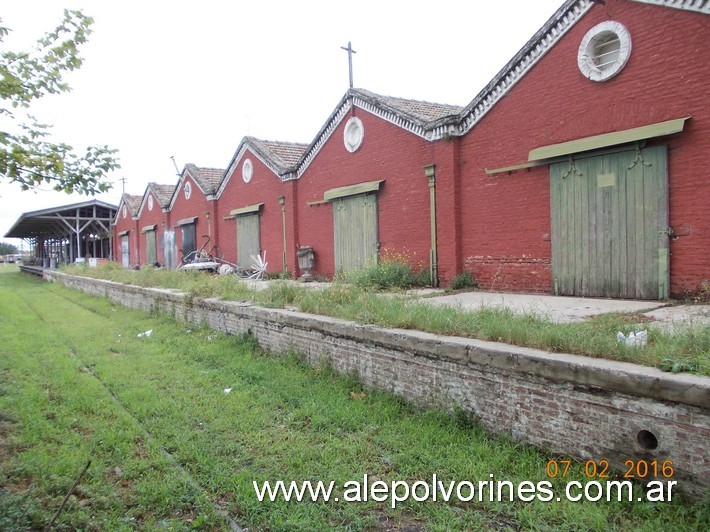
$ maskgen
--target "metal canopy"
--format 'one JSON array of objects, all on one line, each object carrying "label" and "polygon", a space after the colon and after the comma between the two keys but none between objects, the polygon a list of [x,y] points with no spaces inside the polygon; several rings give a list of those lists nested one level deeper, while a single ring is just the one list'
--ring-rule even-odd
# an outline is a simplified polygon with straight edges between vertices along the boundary
[{"label": "metal canopy", "polygon": [[562,143],[537,148],[529,152],[528,162],[537,161],[546,159],[623,144],[683,132],[684,124],[690,117],[685,117],[677,119],[612,133],[597,135]]},{"label": "metal canopy", "polygon": [[329,201],[340,198],[353,195],[361,194],[374,191],[378,191],[382,182],[385,180],[381,180],[366,182],[353,185],[338,187],[324,191],[324,201]]},{"label": "metal canopy", "polygon": [[231,210],[229,214],[232,216],[236,216],[246,214],[254,213],[259,211],[264,204],[263,202],[256,204],[247,206]]},{"label": "metal canopy", "polygon": [[69,241],[75,243],[76,257],[82,257],[81,246],[82,240],[93,239],[110,239],[111,223],[116,218],[117,206],[97,200],[92,200],[84,202],[24,213],[20,217],[5,235],[6,238],[14,238],[27,239],[39,244],[47,241],[64,242]]}]

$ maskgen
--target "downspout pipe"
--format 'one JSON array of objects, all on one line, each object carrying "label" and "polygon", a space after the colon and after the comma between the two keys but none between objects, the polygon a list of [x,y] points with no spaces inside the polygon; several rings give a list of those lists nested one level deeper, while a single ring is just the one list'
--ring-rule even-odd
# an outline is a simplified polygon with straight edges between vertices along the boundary
[{"label": "downspout pipe", "polygon": [[286,213],[285,196],[279,196],[278,200],[281,207],[282,219],[282,225],[283,249],[282,253],[283,269],[284,274],[288,270],[287,261],[287,236],[286,229],[287,231],[286,220]]},{"label": "downspout pipe", "polygon": [[431,237],[430,260],[430,274],[433,287],[439,287],[438,266],[437,241],[436,208],[436,189],[435,184],[436,168],[435,164],[424,166],[424,171],[425,175],[428,179],[428,183],[430,195],[430,225]]}]

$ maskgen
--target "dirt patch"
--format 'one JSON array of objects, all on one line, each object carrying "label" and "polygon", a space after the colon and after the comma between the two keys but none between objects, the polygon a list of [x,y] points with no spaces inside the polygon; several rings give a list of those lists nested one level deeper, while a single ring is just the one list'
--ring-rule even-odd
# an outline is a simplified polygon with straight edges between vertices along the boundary
[{"label": "dirt patch", "polygon": [[134,442],[135,447],[133,452],[134,456],[140,459],[145,460],[149,458],[150,454],[148,450],[145,446],[145,444],[142,438],[136,438]]},{"label": "dirt patch", "polygon": [[620,315],[620,319],[623,323],[630,324],[644,323],[656,321],[656,320],[653,316],[649,316],[638,312],[628,312]]}]

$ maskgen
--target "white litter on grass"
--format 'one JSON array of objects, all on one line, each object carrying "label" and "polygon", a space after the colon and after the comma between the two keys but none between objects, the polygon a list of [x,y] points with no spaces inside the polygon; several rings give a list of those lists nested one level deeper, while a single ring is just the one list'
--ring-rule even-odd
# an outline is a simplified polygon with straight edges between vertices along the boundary
[{"label": "white litter on grass", "polygon": [[645,330],[641,331],[633,331],[626,335],[619,331],[617,334],[617,341],[620,343],[625,343],[629,347],[643,347],[647,345],[648,341],[648,332]]},{"label": "white litter on grass", "polygon": [[229,275],[235,273],[235,268],[230,265],[226,264],[222,264],[218,269],[218,273],[221,275]]},{"label": "white litter on grass", "polygon": [[247,278],[251,280],[261,280],[265,275],[267,270],[268,262],[266,262],[266,251],[264,251],[264,256],[258,255],[250,255],[251,261],[252,259],[251,274]]},{"label": "white litter on grass", "polygon": [[151,329],[137,335],[137,337],[150,337],[153,331],[152,329]]},{"label": "white litter on grass", "polygon": [[224,391],[225,394],[227,394],[231,393],[232,389],[233,388],[225,388]]}]

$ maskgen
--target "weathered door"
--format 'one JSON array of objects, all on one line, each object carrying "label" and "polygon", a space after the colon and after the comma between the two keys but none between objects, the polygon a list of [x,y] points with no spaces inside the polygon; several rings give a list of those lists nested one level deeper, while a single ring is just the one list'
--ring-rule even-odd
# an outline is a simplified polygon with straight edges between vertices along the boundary
[{"label": "weathered door", "polygon": [[146,246],[146,263],[152,265],[157,262],[157,251],[156,230],[151,230],[145,232]]},{"label": "weathered door", "polygon": [[249,214],[239,215],[236,220],[237,226],[237,262],[241,267],[246,268],[250,267],[254,261],[250,257],[260,255],[260,234],[259,213],[251,213]]},{"label": "weathered door", "polygon": [[377,260],[379,243],[378,236],[377,200],[376,194],[360,194],[358,195],[339,198],[333,201],[334,220],[334,236],[335,266],[336,272],[355,270]]},{"label": "weathered door", "polygon": [[175,230],[167,230],[163,232],[163,253],[165,264],[163,265],[167,268],[175,268],[177,260],[176,257]]},{"label": "weathered door", "polygon": [[192,261],[195,257],[193,253],[197,249],[196,242],[196,227],[194,223],[192,223],[181,226],[182,236],[182,260]]},{"label": "weathered door", "polygon": [[669,287],[668,221],[668,184],[666,146],[660,146],[639,150],[633,149],[617,153],[580,158],[551,165],[551,225],[553,292],[562,295],[594,296],[641,299],[663,299],[668,297]]},{"label": "weathered door", "polygon": [[129,236],[125,235],[121,237],[121,263],[124,268],[130,267],[130,257]]}]

